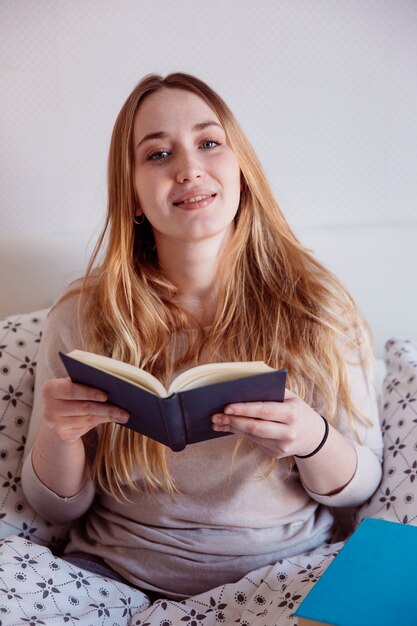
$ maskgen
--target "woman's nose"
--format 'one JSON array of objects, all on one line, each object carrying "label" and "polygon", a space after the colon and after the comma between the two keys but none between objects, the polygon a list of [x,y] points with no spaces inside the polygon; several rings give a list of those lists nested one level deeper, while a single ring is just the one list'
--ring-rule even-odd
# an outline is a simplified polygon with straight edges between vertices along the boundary
[{"label": "woman's nose", "polygon": [[197,155],[191,154],[187,152],[178,157],[178,164],[177,168],[176,177],[177,182],[181,183],[194,180],[200,178],[203,174],[203,168],[202,168]]}]

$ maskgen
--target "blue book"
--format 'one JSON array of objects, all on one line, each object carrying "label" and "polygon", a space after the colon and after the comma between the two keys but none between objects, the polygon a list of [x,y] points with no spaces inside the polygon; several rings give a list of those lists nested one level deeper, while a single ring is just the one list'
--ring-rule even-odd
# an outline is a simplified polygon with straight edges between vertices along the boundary
[{"label": "blue book", "polygon": [[308,594],[295,614],[298,619],[299,626],[315,625],[352,626],[410,626],[417,625],[417,527],[383,520],[369,518],[364,520],[352,535],[340,552]]},{"label": "blue book", "polygon": [[190,444],[230,435],[230,433],[212,430],[211,415],[223,411],[225,406],[234,402],[275,401],[280,402],[284,400],[287,370],[276,370],[261,362],[214,363],[197,366],[186,371],[176,377],[168,390],[158,379],[144,370],[114,359],[75,349],[68,354],[59,354],[72,381],[94,387],[107,393],[109,403],[124,409],[131,413],[128,422],[119,426],[132,429],[169,447],[174,451],[180,451]]}]

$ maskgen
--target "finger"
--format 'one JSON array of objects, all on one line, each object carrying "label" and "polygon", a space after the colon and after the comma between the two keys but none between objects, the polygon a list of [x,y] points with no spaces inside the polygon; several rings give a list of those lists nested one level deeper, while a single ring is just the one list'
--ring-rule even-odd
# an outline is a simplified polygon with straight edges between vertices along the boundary
[{"label": "finger", "polygon": [[125,417],[129,417],[129,413],[122,409],[111,404],[85,400],[81,401],[71,400],[63,400],[49,400],[44,402],[43,409],[44,416],[53,418],[57,416],[61,417],[95,415],[99,417],[104,416],[123,419]]},{"label": "finger", "polygon": [[42,392],[43,396],[57,399],[72,400],[87,400],[99,402],[105,402],[107,399],[107,394],[104,392],[93,387],[72,382],[70,378],[66,378],[52,379],[45,382],[42,388]]},{"label": "finger", "polygon": [[257,402],[235,403],[228,405],[224,408],[224,413],[228,415],[237,415],[239,416],[256,418],[263,420],[282,422],[287,422],[289,417],[287,408],[284,403],[274,402],[263,402],[259,401]]},{"label": "finger", "polygon": [[293,454],[289,445],[284,441],[277,440],[271,439],[260,438],[255,436],[249,435],[245,435],[245,437],[265,452],[270,456],[275,459],[279,459],[287,457]]},{"label": "finger", "polygon": [[63,423],[50,423],[48,424],[51,430],[55,432],[62,441],[75,441],[93,429],[101,424],[115,421],[114,419],[102,418],[91,419],[89,418],[80,418],[78,415],[73,417]]},{"label": "finger", "polygon": [[290,440],[294,438],[294,434],[288,425],[275,421],[271,421],[260,419],[255,419],[252,417],[231,416],[222,414],[215,414],[212,418],[213,430],[217,431],[230,432],[237,434],[244,434],[263,439],[284,440]]},{"label": "finger", "polygon": [[104,423],[126,423],[129,418],[120,418],[109,415],[94,415],[90,414],[84,416],[74,415],[63,418],[59,418],[59,417],[49,421],[49,426],[56,431],[71,431],[76,430],[86,432]]}]

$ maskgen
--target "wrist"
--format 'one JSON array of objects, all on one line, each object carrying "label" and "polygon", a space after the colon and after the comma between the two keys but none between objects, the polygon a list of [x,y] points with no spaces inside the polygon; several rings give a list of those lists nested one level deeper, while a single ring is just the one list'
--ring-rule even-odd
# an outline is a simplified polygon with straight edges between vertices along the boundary
[{"label": "wrist", "polygon": [[44,419],[40,426],[35,444],[39,442],[42,447],[46,445],[50,446],[54,446],[55,449],[66,450],[74,450],[84,446],[81,435],[74,438],[69,438],[62,435],[62,431],[50,426]]},{"label": "wrist", "polygon": [[317,454],[324,446],[325,445],[328,438],[329,432],[329,425],[325,417],[321,415],[320,416],[324,423],[324,432],[321,440],[317,446],[310,452],[306,454],[302,455],[294,455],[295,458],[302,459],[307,459]]},{"label": "wrist", "polygon": [[82,439],[77,439],[70,441],[64,441],[45,424],[42,424],[31,452],[31,458],[33,470],[40,482],[60,497],[71,497],[80,491],[89,475],[84,446]]}]

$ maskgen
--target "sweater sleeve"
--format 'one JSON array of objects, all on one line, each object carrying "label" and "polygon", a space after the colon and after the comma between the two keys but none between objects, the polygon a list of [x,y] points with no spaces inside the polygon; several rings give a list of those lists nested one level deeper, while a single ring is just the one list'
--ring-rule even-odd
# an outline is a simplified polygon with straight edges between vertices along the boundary
[{"label": "sweater sleeve", "polygon": [[32,449],[42,420],[41,403],[41,390],[43,383],[52,378],[68,377],[66,371],[59,357],[59,351],[67,352],[77,348],[82,348],[82,342],[77,321],[77,296],[69,296],[53,307],[50,311],[40,345],[37,360],[33,406],[29,426],[29,430],[25,448],[25,459],[22,470],[22,488],[27,499],[36,512],[45,519],[52,522],[61,523],[75,519],[85,513],[92,504],[95,492],[92,480],[88,479],[79,493],[70,498],[60,497],[43,484],[36,475],[32,463]]},{"label": "sweater sleeve", "polygon": [[94,500],[95,492],[93,481],[89,478],[85,483],[82,489],[78,493],[71,497],[62,497],[56,494],[43,484],[37,476],[34,470],[32,462],[32,456],[31,453],[27,455],[22,468],[22,487],[26,498],[37,513],[45,520],[52,523],[65,523],[76,519],[82,516],[89,508]]},{"label": "sweater sleeve", "polygon": [[352,478],[344,488],[335,494],[325,496],[314,493],[305,487],[310,496],[316,501],[330,507],[351,507],[358,506],[365,502],[377,489],[382,477],[383,440],[380,425],[376,386],[376,373],[374,364],[370,364],[366,369],[359,363],[348,363],[347,367],[350,380],[352,401],[357,408],[368,421],[370,425],[358,424],[357,429],[357,438],[353,435],[346,412],[341,409],[336,427],[344,436],[350,440],[355,449],[356,455],[356,469]]}]

